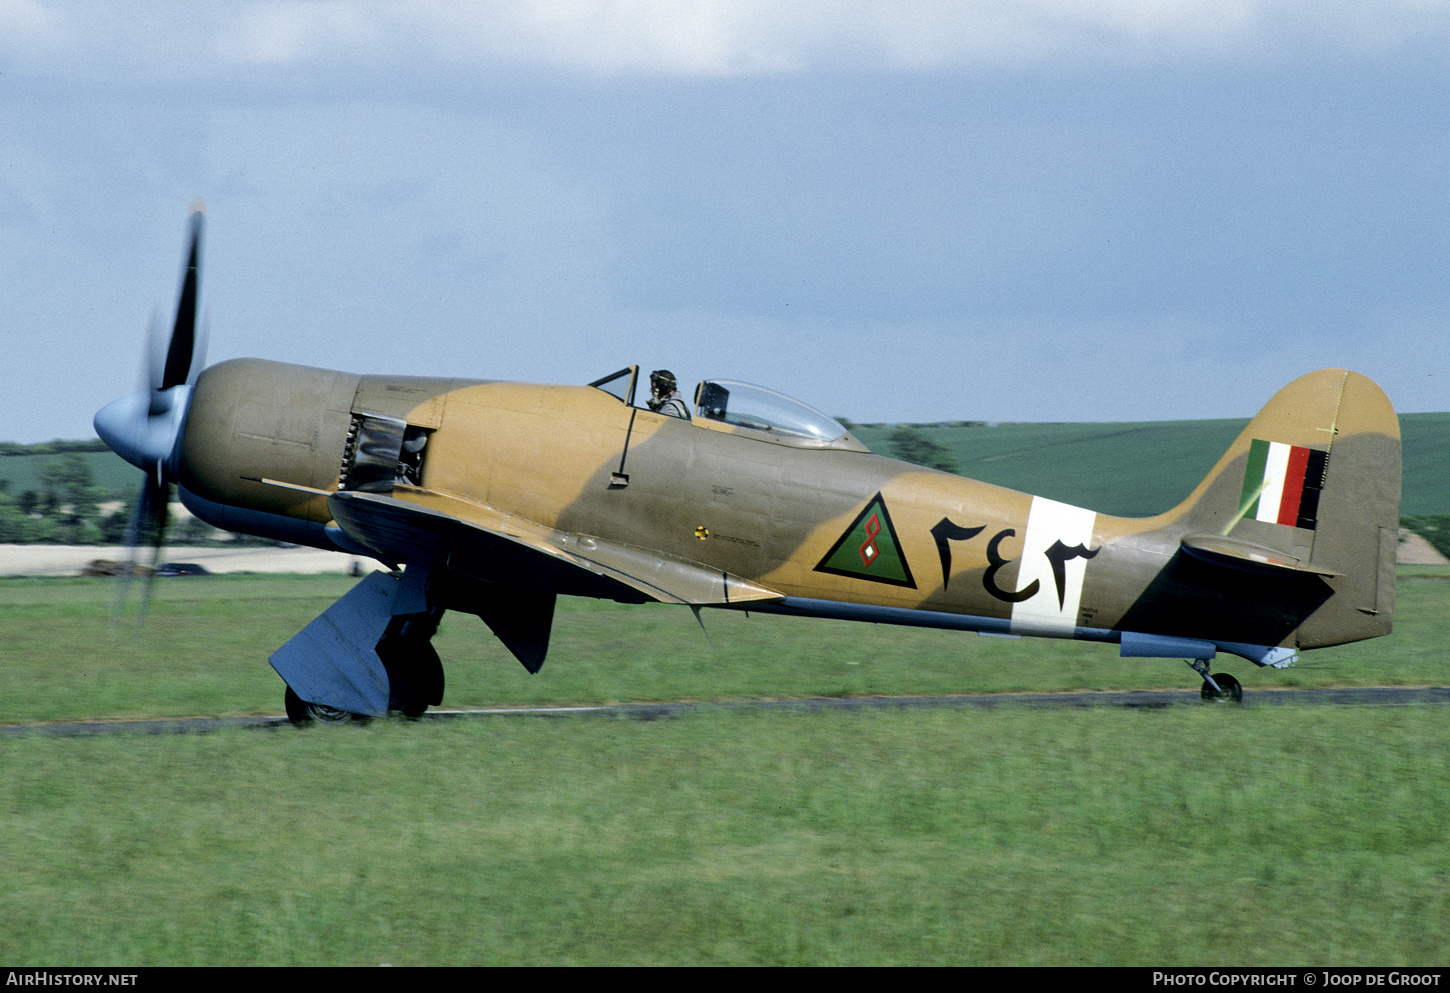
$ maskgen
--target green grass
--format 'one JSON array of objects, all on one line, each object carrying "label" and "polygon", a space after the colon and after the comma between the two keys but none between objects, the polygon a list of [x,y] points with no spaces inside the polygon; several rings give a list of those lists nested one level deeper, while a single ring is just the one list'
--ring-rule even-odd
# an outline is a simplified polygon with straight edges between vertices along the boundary
[{"label": "green grass", "polygon": [[230,731],[210,735],[0,739],[0,865],[0,960],[40,964],[656,964],[1439,965],[1450,928],[1450,749],[1439,708],[1281,708],[793,714],[707,712],[668,722],[510,718],[299,732]]},{"label": "green grass", "polygon": [[[540,674],[529,676],[475,616],[449,613],[435,642],[446,667],[446,705],[472,707],[668,700],[704,700],[1085,690],[1193,688],[1198,680],[1183,664],[1170,660],[1118,658],[1115,646],[1067,641],[986,638],[964,633],[712,611],[702,613],[707,635],[685,608],[561,599],[547,662]],[[265,658],[355,583],[346,577],[215,576],[202,580],[160,580],[144,629],[113,618],[115,579],[0,579],[0,723],[152,716],[280,714],[283,686]],[[1307,653],[1289,670],[1259,670],[1232,657],[1219,662],[1252,692],[1261,688],[1384,685],[1444,685],[1446,670],[1443,646],[1450,642],[1450,567],[1402,569],[1394,633],[1388,638]]]},{"label": "green grass", "polygon": [[[670,721],[521,717],[176,735],[0,735],[0,960],[42,965],[415,964],[656,964],[1441,965],[1450,921],[1450,752],[1443,707],[1252,707],[1240,708],[840,712],[700,710]],[[1119,659],[1105,646],[706,612],[707,641],[688,611],[564,601],[544,672],[529,677],[475,618],[449,614],[439,640],[454,705],[1193,686],[1197,678],[1178,662]],[[264,657],[350,585],[338,577],[218,577],[159,584],[146,629],[112,642],[111,583],[99,580],[0,580],[0,722],[280,712],[281,684]],[[1285,672],[1233,667],[1252,693],[1274,686],[1445,684],[1450,568],[1402,569],[1394,635],[1312,654]]]}]

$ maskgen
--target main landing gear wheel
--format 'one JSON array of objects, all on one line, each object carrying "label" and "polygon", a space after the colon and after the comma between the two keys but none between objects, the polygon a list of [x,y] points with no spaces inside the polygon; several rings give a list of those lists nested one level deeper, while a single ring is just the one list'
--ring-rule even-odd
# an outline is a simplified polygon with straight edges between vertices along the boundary
[{"label": "main landing gear wheel", "polygon": [[395,617],[376,649],[388,675],[390,686],[389,709],[400,712],[409,719],[418,719],[431,706],[441,703],[445,686],[444,671],[439,656],[429,641],[436,631],[441,610]]},{"label": "main landing gear wheel", "polygon": [[1213,676],[1213,682],[1218,684],[1218,690],[1206,678],[1201,687],[1201,699],[1205,702],[1211,703],[1220,702],[1229,702],[1241,705],[1243,693],[1242,686],[1236,678],[1230,675],[1221,673]]},{"label": "main landing gear wheel", "polygon": [[409,646],[406,652],[400,651],[398,646],[392,646],[386,665],[390,682],[390,710],[401,712],[407,718],[416,719],[422,716],[430,706],[441,702],[444,689],[444,674],[440,658],[429,643],[423,642]]},{"label": "main landing gear wheel", "polygon": [[338,725],[367,722],[367,716],[320,704],[315,704],[301,700],[289,685],[284,696],[286,715],[294,726],[303,727],[316,723],[330,725]]},{"label": "main landing gear wheel", "polygon": [[426,641],[415,647],[406,683],[407,687],[400,709],[407,718],[414,719],[422,716],[429,706],[441,703],[445,685],[444,670],[436,650]]}]

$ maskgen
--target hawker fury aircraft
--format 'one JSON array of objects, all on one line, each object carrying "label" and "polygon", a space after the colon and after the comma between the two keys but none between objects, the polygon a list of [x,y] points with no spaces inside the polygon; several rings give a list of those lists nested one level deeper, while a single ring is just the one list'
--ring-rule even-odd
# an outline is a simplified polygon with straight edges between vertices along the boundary
[{"label": "hawker fury aircraft", "polygon": [[1272,668],[1286,666],[1303,650],[1377,637],[1391,631],[1400,484],[1398,419],[1378,386],[1357,373],[1329,368],[1300,377],[1275,395],[1181,505],[1155,517],[1128,520],[873,455],[835,420],[772,390],[720,378],[702,381],[676,417],[637,402],[638,366],[577,386],[345,373],[252,358],[204,368],[195,333],[202,213],[194,215],[174,332],[154,360],[151,388],[110,403],[95,416],[99,436],[147,475],[132,531],[160,523],[172,485],[193,514],[220,528],[376,558],[395,567],[366,578],[272,656],[292,720],[339,722],[395,710],[415,716],[443,699],[443,669],[430,641],[446,610],[476,614],[531,673],[544,663],[557,595],[593,597],[1113,643],[1124,657],[1182,658],[1201,676],[1204,699],[1241,699],[1240,683],[1210,665],[1221,652]]}]

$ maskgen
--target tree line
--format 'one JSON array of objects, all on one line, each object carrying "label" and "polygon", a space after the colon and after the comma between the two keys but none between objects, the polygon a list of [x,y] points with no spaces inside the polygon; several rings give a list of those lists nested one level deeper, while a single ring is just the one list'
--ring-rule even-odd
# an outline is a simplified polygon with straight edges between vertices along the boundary
[{"label": "tree line", "polygon": [[[93,450],[84,443],[55,443],[78,446],[64,449],[43,461],[38,470],[41,485],[15,493],[9,479],[0,478],[0,544],[32,544],[123,545],[137,494],[106,510],[102,503],[118,503],[111,494],[95,485],[91,465],[81,454]],[[178,520],[175,514],[168,529],[167,541],[188,544],[207,544],[217,539],[232,541],[234,536],[224,536],[202,521],[188,516]],[[154,541],[154,533],[134,536],[138,544]],[[35,455],[41,446],[31,446],[22,454]]]}]

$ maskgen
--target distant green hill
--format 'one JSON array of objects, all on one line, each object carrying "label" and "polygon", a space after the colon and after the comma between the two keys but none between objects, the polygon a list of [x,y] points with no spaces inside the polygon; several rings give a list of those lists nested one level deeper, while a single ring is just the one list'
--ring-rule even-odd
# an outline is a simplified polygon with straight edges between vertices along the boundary
[{"label": "distant green hill", "polygon": [[[39,448],[49,448],[49,445],[35,446],[3,445],[4,451],[0,451],[0,490],[14,497],[28,490],[40,491],[45,488],[39,472],[42,466],[59,458],[59,453],[35,454],[32,450]],[[138,471],[107,449],[99,451],[80,451],[81,455],[91,470],[94,485],[105,493],[107,498],[124,496],[128,499],[135,491],[139,483]],[[25,454],[18,454],[14,449],[26,449]]]},{"label": "distant green hill", "polygon": [[1401,512],[1405,515],[1450,515],[1450,413],[1401,414],[1402,443],[1404,466],[1404,481]]},{"label": "distant green hill", "polygon": [[[994,426],[954,424],[910,425],[917,433],[946,451],[961,475],[1118,516],[1147,516],[1170,509],[1190,493],[1247,424],[1247,419],[1128,423],[1006,423]],[[1450,514],[1450,412],[1400,415],[1404,464],[1401,513],[1407,516]],[[890,435],[902,425],[852,425],[852,433],[877,454],[894,455]]]}]

